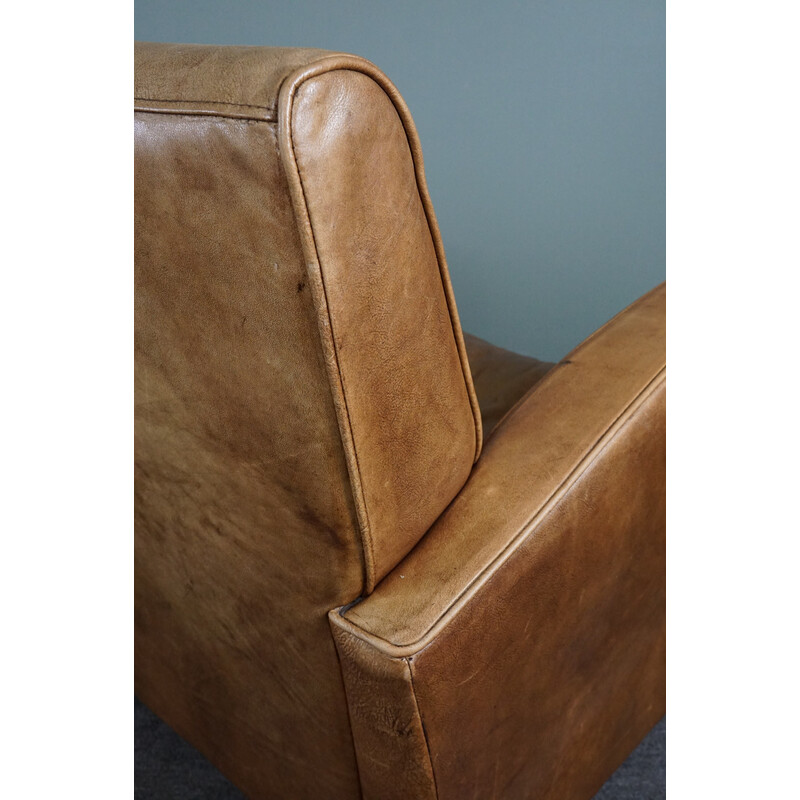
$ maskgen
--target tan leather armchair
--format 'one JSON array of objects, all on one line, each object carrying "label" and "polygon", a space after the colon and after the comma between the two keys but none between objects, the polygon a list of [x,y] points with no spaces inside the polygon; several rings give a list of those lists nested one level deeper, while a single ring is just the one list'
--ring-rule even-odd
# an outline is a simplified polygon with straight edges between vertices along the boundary
[{"label": "tan leather armchair", "polygon": [[663,285],[627,308],[555,366],[510,353],[461,332],[438,229],[425,185],[419,141],[407,108],[387,77],[361,58],[315,50],[143,44],[136,47],[135,114],[136,138],[136,693],[253,798],[440,798],[589,798],[664,712],[665,353]]}]

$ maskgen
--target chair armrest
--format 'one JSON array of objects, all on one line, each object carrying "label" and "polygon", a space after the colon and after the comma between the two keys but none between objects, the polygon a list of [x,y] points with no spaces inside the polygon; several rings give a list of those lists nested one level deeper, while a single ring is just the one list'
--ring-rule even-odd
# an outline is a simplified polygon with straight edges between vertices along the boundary
[{"label": "chair armrest", "polygon": [[464,488],[412,552],[363,600],[330,612],[329,619],[340,656],[365,797],[591,796],[664,712],[665,293],[662,284],[598,330],[529,391],[500,422]]},{"label": "chair armrest", "polygon": [[[382,641],[393,655],[406,655],[424,646],[482,586],[524,539],[534,535],[542,522],[640,406],[665,382],[665,285],[661,285],[620,313],[578,347],[515,405],[500,423],[464,488],[420,543],[379,586],[369,598],[349,608],[342,616],[377,640]],[[634,486],[608,487],[622,507]],[[650,488],[663,494],[663,482]],[[662,479],[662,470],[656,470],[652,480]]]}]

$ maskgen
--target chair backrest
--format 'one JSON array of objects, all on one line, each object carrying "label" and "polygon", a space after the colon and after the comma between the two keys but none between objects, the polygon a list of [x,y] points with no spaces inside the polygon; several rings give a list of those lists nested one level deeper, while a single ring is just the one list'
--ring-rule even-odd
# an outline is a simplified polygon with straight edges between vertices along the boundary
[{"label": "chair backrest", "polygon": [[342,684],[325,613],[368,592],[412,548],[463,486],[480,451],[480,419],[438,231],[426,189],[418,140],[406,107],[386,77],[365,60],[318,50],[142,44],[136,46],[135,112],[136,450],[136,666],[139,696],[255,795],[266,762],[276,796],[339,797],[357,793],[357,779]]}]

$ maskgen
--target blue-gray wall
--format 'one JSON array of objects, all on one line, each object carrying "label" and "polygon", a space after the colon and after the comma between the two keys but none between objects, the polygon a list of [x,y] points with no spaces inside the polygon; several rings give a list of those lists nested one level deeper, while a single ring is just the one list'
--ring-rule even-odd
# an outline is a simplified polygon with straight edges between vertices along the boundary
[{"label": "blue-gray wall", "polygon": [[540,358],[556,360],[629,302],[665,278],[665,10],[663,0],[554,0],[455,2],[412,0],[385,2],[287,1],[136,0],[135,35],[138,40],[256,45],[309,46],[356,53],[370,59],[385,71],[407,101],[421,136],[428,183],[442,232],[463,328],[495,343]]}]

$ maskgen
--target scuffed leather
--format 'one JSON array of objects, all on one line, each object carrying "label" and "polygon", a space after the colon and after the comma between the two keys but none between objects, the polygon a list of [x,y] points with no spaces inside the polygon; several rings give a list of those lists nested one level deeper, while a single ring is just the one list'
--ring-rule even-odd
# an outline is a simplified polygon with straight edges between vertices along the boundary
[{"label": "scuffed leather", "polygon": [[492,433],[502,418],[554,365],[551,363],[524,356],[496,346],[484,340],[465,332],[464,339],[476,394],[481,411],[484,441]]},{"label": "scuffed leather", "polygon": [[[394,569],[371,596],[330,620],[386,659],[405,659],[409,663],[439,798],[589,798],[664,711],[664,289],[662,285],[599,330],[530,391],[489,440],[468,484],[415,550]],[[371,748],[376,734],[359,730],[356,751]]]}]

